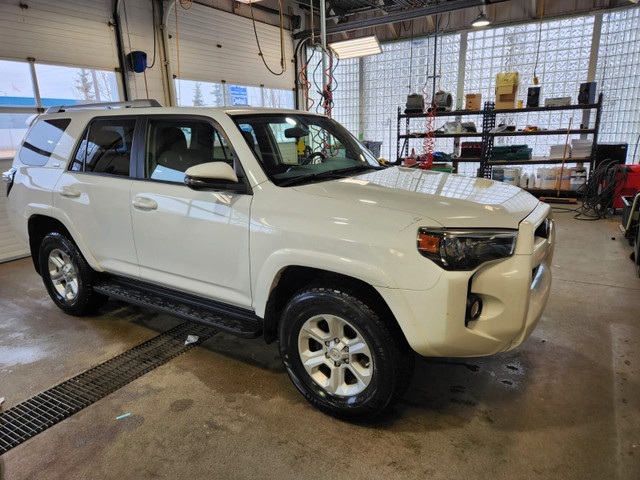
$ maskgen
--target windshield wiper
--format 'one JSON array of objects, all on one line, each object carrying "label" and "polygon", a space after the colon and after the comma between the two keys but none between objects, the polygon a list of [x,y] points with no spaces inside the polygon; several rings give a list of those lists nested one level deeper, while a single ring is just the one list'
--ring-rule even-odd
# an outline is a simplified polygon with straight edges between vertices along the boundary
[{"label": "windshield wiper", "polygon": [[278,186],[290,186],[295,184],[304,183],[315,180],[322,179],[333,179],[345,178],[351,175],[350,174],[368,170],[380,170],[385,168],[381,166],[369,165],[359,165],[336,170],[332,170],[310,174],[291,178],[284,179],[278,182]]}]

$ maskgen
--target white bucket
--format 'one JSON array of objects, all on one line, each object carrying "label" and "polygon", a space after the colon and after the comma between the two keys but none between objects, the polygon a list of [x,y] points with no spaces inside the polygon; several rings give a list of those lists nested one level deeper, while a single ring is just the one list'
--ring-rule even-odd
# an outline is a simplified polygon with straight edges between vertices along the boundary
[{"label": "white bucket", "polygon": [[530,183],[530,188],[541,188],[543,168],[537,168],[534,176],[532,176]]},{"label": "white bucket", "polygon": [[556,182],[558,171],[554,168],[541,168],[541,180],[540,189],[550,190],[556,188]]},{"label": "white bucket", "polygon": [[586,183],[586,179],[587,175],[585,169],[576,169],[571,173],[570,184],[570,190],[575,191]]},{"label": "white bucket", "polygon": [[530,179],[529,174],[525,173],[526,174],[521,175],[519,185],[522,188],[529,188],[530,184],[529,186]]},{"label": "white bucket", "polygon": [[513,185],[518,185],[519,183],[519,169],[517,168],[512,168],[508,167],[510,168],[504,168],[504,174],[503,179],[504,183],[510,184]]}]

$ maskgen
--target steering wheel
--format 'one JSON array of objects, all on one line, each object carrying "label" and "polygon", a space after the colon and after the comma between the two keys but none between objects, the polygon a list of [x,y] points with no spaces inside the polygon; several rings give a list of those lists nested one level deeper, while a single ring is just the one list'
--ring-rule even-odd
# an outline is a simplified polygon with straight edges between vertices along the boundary
[{"label": "steering wheel", "polygon": [[320,157],[323,162],[327,157],[324,153],[320,152],[314,152],[309,155],[302,161],[301,165],[306,165],[310,164],[315,157]]}]

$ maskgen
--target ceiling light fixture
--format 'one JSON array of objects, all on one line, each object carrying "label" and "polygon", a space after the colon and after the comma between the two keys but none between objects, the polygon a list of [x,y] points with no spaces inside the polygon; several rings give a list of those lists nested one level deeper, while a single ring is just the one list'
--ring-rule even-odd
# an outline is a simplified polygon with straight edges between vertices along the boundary
[{"label": "ceiling light fixture", "polygon": [[489,19],[487,17],[484,12],[481,12],[475,20],[471,23],[472,27],[483,27],[487,26],[491,23]]},{"label": "ceiling light fixture", "polygon": [[372,36],[357,38],[331,43],[329,45],[336,53],[340,60],[378,54],[382,53],[382,49],[376,35]]}]

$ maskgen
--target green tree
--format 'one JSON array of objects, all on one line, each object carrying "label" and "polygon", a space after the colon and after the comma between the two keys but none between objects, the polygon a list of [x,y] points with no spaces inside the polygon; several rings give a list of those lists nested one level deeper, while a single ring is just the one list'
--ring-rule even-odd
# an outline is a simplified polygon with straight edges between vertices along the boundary
[{"label": "green tree", "polygon": [[201,84],[198,82],[196,82],[195,85],[193,100],[193,106],[204,106],[204,101],[201,88]]},{"label": "green tree", "polygon": [[74,88],[76,92],[76,95],[79,100],[88,101],[95,101],[96,99],[94,91],[94,87],[93,83],[91,79],[91,72],[85,69],[81,69],[77,73],[75,81],[76,85]]},{"label": "green tree", "polygon": [[212,83],[212,89],[210,93],[213,97],[214,100],[213,105],[217,107],[219,107],[224,106],[224,102],[223,85],[218,83],[214,83],[213,85]]}]

